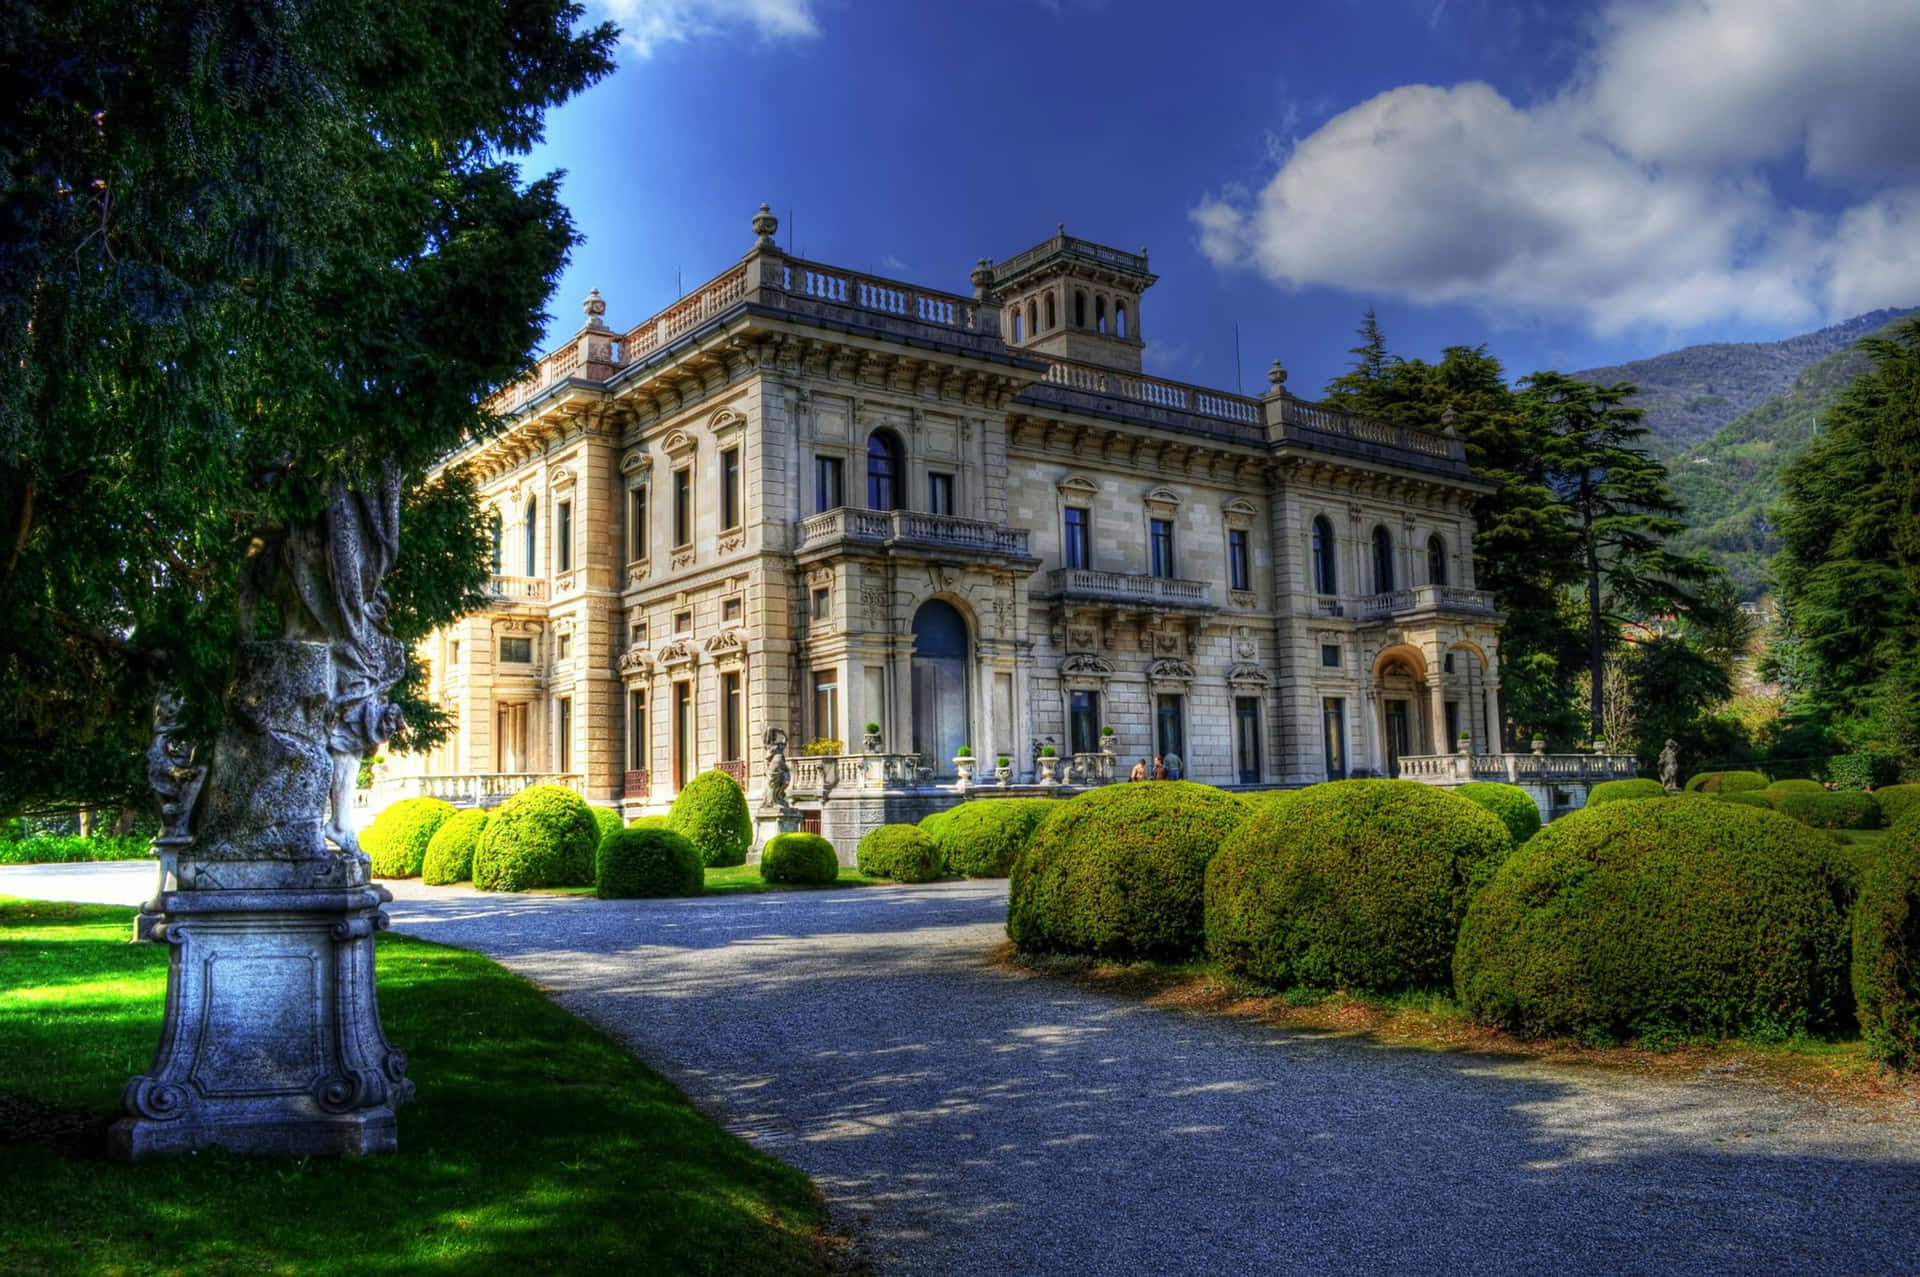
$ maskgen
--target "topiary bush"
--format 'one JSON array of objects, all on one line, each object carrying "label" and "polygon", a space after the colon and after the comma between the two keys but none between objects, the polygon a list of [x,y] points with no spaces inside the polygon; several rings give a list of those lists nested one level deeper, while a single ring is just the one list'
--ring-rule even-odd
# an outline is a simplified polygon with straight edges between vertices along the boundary
[{"label": "topiary bush", "polygon": [[1764,809],[1774,809],[1775,805],[1763,791],[1745,791],[1725,792],[1709,795],[1715,801]]},{"label": "topiary bush", "polygon": [[1763,792],[1771,805],[1778,808],[1783,797],[1790,793],[1823,793],[1825,788],[1818,782],[1810,779],[1799,778],[1776,780],[1768,785]]},{"label": "topiary bush", "polygon": [[669,816],[665,814],[652,814],[637,817],[627,823],[627,828],[646,828],[661,829],[672,828]]},{"label": "topiary bush", "polygon": [[1586,807],[1592,807],[1612,802],[1667,797],[1667,790],[1659,781],[1649,778],[1636,778],[1604,781],[1594,785],[1587,798]]},{"label": "topiary bush", "polygon": [[1013,864],[1034,833],[1057,804],[1058,800],[1042,798],[1007,798],[970,801],[948,811],[931,831],[924,820],[919,827],[934,840],[949,871],[975,878],[1007,878]]},{"label": "topiary bush", "polygon": [[1910,814],[1920,810],[1920,784],[1902,784],[1888,786],[1875,790],[1874,797],[1880,805],[1884,822],[1890,826],[1897,825]]},{"label": "topiary bush", "polygon": [[385,809],[359,836],[361,847],[370,859],[372,875],[384,878],[411,878],[421,874],[428,846],[438,829],[455,814],[456,808],[444,801],[427,796],[399,800]]},{"label": "topiary bush", "polygon": [[862,838],[856,850],[856,866],[863,875],[905,883],[917,883],[935,880],[943,875],[944,869],[938,847],[919,827],[909,824],[891,824],[877,827]]},{"label": "topiary bush", "polygon": [[1007,933],[1022,950],[1070,952],[1119,957],[1179,957],[1198,951],[1204,938],[1202,907],[1207,862],[1249,814],[1248,805],[1229,793],[1192,781],[1130,783],[1094,789],[1059,804],[1035,833],[1011,869]]},{"label": "topiary bush", "polygon": [[1827,765],[1827,779],[1843,790],[1861,790],[1871,787],[1877,788],[1891,784],[1898,779],[1899,759],[1894,755],[1875,752],[1861,752],[1831,757]]},{"label": "topiary bush", "polygon": [[1514,785],[1494,782],[1469,782],[1453,789],[1453,793],[1487,810],[1501,820],[1510,833],[1512,845],[1517,846],[1532,836],[1542,826],[1538,806],[1525,789]]},{"label": "topiary bush", "polygon": [[1784,814],[1810,827],[1824,829],[1877,829],[1881,822],[1881,808],[1874,795],[1859,791],[1811,792],[1789,793],[1780,798],[1778,809]]},{"label": "topiary bush", "polygon": [[609,833],[599,845],[595,860],[594,892],[602,898],[668,897],[698,895],[704,888],[704,870],[700,855],[688,839],[670,829],[655,827],[642,828],[624,827]]},{"label": "topiary bush", "polygon": [[780,834],[770,839],[763,850],[759,868],[762,879],[769,883],[788,883],[812,885],[831,884],[836,880],[839,868],[838,855],[832,843],[817,834],[796,832]]},{"label": "topiary bush", "polygon": [[1700,773],[1690,778],[1685,785],[1685,792],[1714,794],[1766,789],[1768,782],[1764,776],[1754,771],[1736,770]]},{"label": "topiary bush", "polygon": [[1779,1036],[1836,1025],[1848,1012],[1846,890],[1831,840],[1776,813],[1697,797],[1658,803],[1614,803],[1570,815],[1550,825],[1507,859],[1468,908],[1454,963],[1457,996],[1473,1017],[1531,1036],[1668,1037]]},{"label": "topiary bush", "polygon": [[1890,836],[1883,855],[1867,871],[1852,912],[1852,986],[1862,1038],[1871,1057],[1903,1070],[1920,1054],[1920,822],[1906,822]]},{"label": "topiary bush", "polygon": [[711,868],[744,865],[753,840],[752,823],[743,791],[730,775],[716,769],[699,774],[684,787],[676,798],[669,813],[669,827],[685,836],[701,854],[705,864]]},{"label": "topiary bush", "polygon": [[421,871],[422,881],[429,885],[447,885],[470,880],[475,847],[490,818],[487,812],[478,808],[468,808],[457,812],[438,827],[427,847]]},{"label": "topiary bush", "polygon": [[940,839],[941,831],[959,809],[957,806],[931,813],[918,821],[918,828],[937,844]]},{"label": "topiary bush", "polygon": [[626,827],[618,811],[614,809],[600,806],[590,806],[602,842],[610,834]]},{"label": "topiary bush", "polygon": [[1471,893],[1514,848],[1510,827],[1491,810],[1448,791],[1408,781],[1369,779],[1329,782],[1259,811],[1227,839],[1205,874],[1205,933],[1208,953],[1227,971],[1282,987],[1305,985],[1381,991],[1445,986],[1449,981],[1455,941]]},{"label": "topiary bush", "polygon": [[556,785],[534,785],[513,796],[495,810],[475,847],[472,869],[473,886],[481,890],[517,891],[543,887],[590,886],[595,884],[599,827],[587,802],[573,791]]}]

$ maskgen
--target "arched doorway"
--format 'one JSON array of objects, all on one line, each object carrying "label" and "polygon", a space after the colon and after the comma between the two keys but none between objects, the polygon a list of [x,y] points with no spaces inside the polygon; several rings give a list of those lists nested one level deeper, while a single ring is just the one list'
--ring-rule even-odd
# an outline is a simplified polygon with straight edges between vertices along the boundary
[{"label": "arched doorway", "polygon": [[1383,652],[1374,663],[1374,690],[1380,715],[1376,726],[1379,733],[1378,767],[1384,776],[1398,777],[1403,755],[1429,753],[1434,730],[1430,718],[1428,671],[1425,659],[1417,649],[1401,645]]},{"label": "arched doorway", "polygon": [[911,667],[912,748],[928,758],[936,778],[950,778],[955,774],[952,761],[959,748],[971,742],[967,669],[971,657],[969,632],[965,619],[951,604],[935,599],[922,604],[915,614],[912,627],[914,643]]}]

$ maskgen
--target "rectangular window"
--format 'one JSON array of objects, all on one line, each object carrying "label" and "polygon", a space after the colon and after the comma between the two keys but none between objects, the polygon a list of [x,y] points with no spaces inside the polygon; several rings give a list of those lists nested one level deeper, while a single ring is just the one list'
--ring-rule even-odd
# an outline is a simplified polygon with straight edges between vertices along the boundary
[{"label": "rectangular window", "polygon": [[1255,697],[1236,697],[1235,701],[1236,751],[1239,779],[1243,783],[1258,783],[1261,778],[1261,759],[1259,721],[1259,699]]},{"label": "rectangular window", "polygon": [[567,662],[570,658],[572,636],[563,634],[556,637],[556,660],[561,663]]},{"label": "rectangular window", "polygon": [[673,752],[673,783],[676,791],[684,787],[693,774],[694,726],[691,684],[683,681],[674,683]]},{"label": "rectangular window", "polygon": [[563,501],[557,505],[557,570],[561,572],[571,571],[573,565],[572,550],[572,505],[570,501]]},{"label": "rectangular window", "polygon": [[530,663],[532,659],[532,640],[528,637],[502,637],[500,641],[500,658],[501,662],[522,663]]},{"label": "rectangular window", "polygon": [[1444,708],[1445,730],[1445,748],[1447,752],[1458,752],[1458,740],[1460,729],[1460,706],[1458,701],[1447,701]]},{"label": "rectangular window", "polygon": [[741,678],[740,673],[728,672],[721,676],[722,756],[725,760],[739,760],[742,756],[742,701]]},{"label": "rectangular window", "polygon": [[450,640],[449,651],[449,666],[458,665],[460,660],[460,653],[461,645],[459,639]]},{"label": "rectangular window", "polygon": [[673,618],[673,630],[676,635],[691,633],[693,613],[689,610],[676,613]]},{"label": "rectangular window", "polygon": [[693,534],[693,514],[691,502],[692,484],[692,473],[690,468],[683,468],[673,471],[673,531],[675,548],[691,544]]},{"label": "rectangular window", "polygon": [[1243,529],[1230,529],[1228,533],[1228,551],[1229,585],[1232,590],[1245,591],[1250,589],[1250,573],[1248,543],[1248,532]]},{"label": "rectangular window", "polygon": [[836,671],[830,669],[813,671],[813,733],[815,738],[845,740],[838,732],[839,714],[839,691]]},{"label": "rectangular window", "polygon": [[740,456],[737,447],[722,452],[720,458],[720,491],[721,525],[723,529],[730,529],[738,526],[741,518],[740,487]]},{"label": "rectangular window", "polygon": [[647,558],[648,545],[647,530],[647,494],[644,486],[630,489],[628,519],[628,561],[639,561]]},{"label": "rectangular window", "polygon": [[1337,668],[1342,664],[1342,655],[1340,646],[1336,644],[1323,644],[1321,656],[1323,666]]},{"label": "rectangular window", "polygon": [[1159,694],[1156,699],[1156,739],[1158,750],[1167,773],[1166,779],[1183,779],[1185,772],[1183,754],[1183,721],[1184,697],[1179,694]]},{"label": "rectangular window", "polygon": [[812,591],[811,598],[811,620],[815,623],[824,623],[828,621],[830,608],[830,588],[817,588]]},{"label": "rectangular window", "polygon": [[722,604],[722,621],[726,624],[738,623],[741,619],[743,612],[743,604],[741,599],[737,597],[731,597],[724,600]]},{"label": "rectangular window", "polygon": [[645,771],[648,765],[646,699],[646,689],[636,688],[629,690],[628,759],[628,769],[632,771]]},{"label": "rectangular window", "polygon": [[1070,739],[1072,752],[1077,754],[1098,752],[1099,744],[1099,694],[1092,691],[1072,691],[1069,700]]},{"label": "rectangular window", "polygon": [[1173,526],[1170,520],[1152,519],[1150,523],[1150,571],[1153,576],[1164,578],[1172,578],[1176,576],[1174,561]]},{"label": "rectangular window", "polygon": [[1090,512],[1087,508],[1068,506],[1064,512],[1063,566],[1072,569],[1086,569],[1090,567],[1089,537]]},{"label": "rectangular window", "polygon": [[953,475],[945,473],[930,472],[928,476],[929,484],[929,511],[936,514],[950,515],[954,513],[954,492]]},{"label": "rectangular window", "polygon": [[1347,771],[1347,753],[1345,739],[1344,710],[1344,698],[1332,697],[1323,699],[1323,718],[1326,774],[1329,780],[1344,779]]},{"label": "rectangular window", "polygon": [[558,699],[556,706],[556,719],[558,771],[563,774],[569,773],[571,768],[572,703],[570,697],[563,697]]},{"label": "rectangular window", "polygon": [[634,621],[630,626],[630,646],[639,647],[647,641],[649,629],[646,620]]},{"label": "rectangular window", "polygon": [[844,468],[842,459],[835,457],[817,457],[816,462],[816,513],[841,507],[844,503]]}]

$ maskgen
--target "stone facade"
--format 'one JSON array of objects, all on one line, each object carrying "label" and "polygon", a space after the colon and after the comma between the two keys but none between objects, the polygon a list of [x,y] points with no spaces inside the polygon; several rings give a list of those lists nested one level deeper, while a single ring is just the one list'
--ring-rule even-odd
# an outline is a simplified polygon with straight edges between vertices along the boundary
[{"label": "stone facade", "polygon": [[[1277,362],[1259,399],[1142,375],[1141,298],[1154,281],[1145,257],[1059,234],[1001,265],[978,263],[971,295],[948,294],[793,258],[777,250],[764,208],[745,260],[633,330],[609,329],[596,291],[580,332],[495,403],[509,425],[453,457],[476,474],[499,525],[494,604],[424,643],[434,692],[459,718],[448,745],[393,767],[425,790],[491,776],[566,775],[591,801],[659,811],[697,770],[722,765],[742,780],[757,810],[764,792],[763,732],[780,727],[795,741],[794,802],[817,810],[836,784],[860,787],[864,816],[826,822],[842,844],[895,807],[919,810],[951,782],[960,745],[971,747],[983,780],[1006,755],[1016,784],[1035,783],[1048,744],[1073,782],[1091,782],[1157,754],[1179,754],[1189,778],[1230,786],[1303,784],[1335,774],[1390,774],[1401,756],[1498,751],[1498,615],[1473,582],[1471,501],[1489,489],[1471,477],[1458,439],[1368,420],[1293,398]],[[826,739],[816,750],[872,757],[823,765],[798,746]]]}]

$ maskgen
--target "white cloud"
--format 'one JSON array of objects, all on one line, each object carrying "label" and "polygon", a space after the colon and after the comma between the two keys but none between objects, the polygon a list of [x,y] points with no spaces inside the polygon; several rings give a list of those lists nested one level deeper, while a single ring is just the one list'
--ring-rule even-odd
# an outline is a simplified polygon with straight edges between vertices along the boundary
[{"label": "white cloud", "polygon": [[1574,78],[1549,100],[1518,106],[1486,83],[1393,88],[1331,119],[1278,158],[1273,176],[1256,195],[1229,187],[1191,210],[1202,250],[1219,266],[1255,269],[1283,287],[1329,286],[1424,303],[1463,303],[1494,315],[1570,318],[1603,335],[1641,324],[1679,330],[1712,321],[1801,322],[1920,299],[1920,81],[1902,63],[1920,44],[1920,6],[1905,0],[1620,0],[1606,13]]},{"label": "white cloud", "polygon": [[814,37],[819,34],[811,0],[603,0],[606,11],[622,29],[624,42],[643,58],[663,44],[747,29],[766,40]]}]

